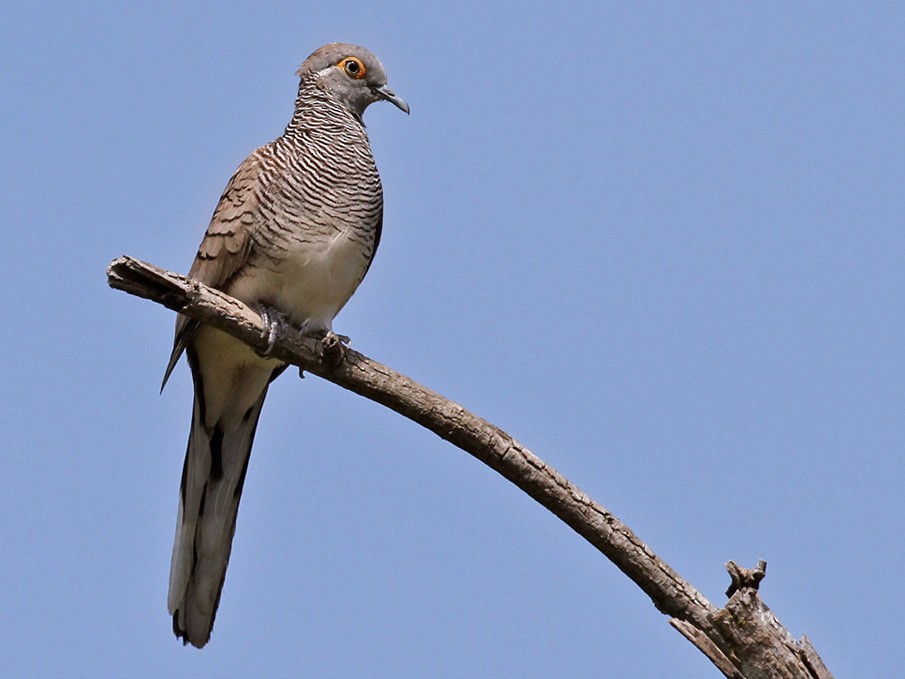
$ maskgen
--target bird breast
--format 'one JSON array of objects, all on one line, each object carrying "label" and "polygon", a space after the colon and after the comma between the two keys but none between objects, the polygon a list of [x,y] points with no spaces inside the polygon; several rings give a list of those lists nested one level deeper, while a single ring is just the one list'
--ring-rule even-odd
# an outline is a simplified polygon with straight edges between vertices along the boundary
[{"label": "bird breast", "polygon": [[299,243],[288,251],[282,266],[281,285],[275,303],[276,307],[288,313],[294,322],[301,324],[306,323],[313,329],[331,330],[333,319],[355,291],[362,279],[366,270],[372,245],[363,233],[347,225],[328,238]]}]

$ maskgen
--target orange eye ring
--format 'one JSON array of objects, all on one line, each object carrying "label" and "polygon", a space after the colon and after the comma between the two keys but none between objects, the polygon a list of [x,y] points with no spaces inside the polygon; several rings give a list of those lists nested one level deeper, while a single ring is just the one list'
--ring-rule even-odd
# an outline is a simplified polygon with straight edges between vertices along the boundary
[{"label": "orange eye ring", "polygon": [[356,57],[349,56],[344,58],[336,65],[341,68],[349,77],[358,80],[364,79],[366,74],[366,68],[362,61]]}]

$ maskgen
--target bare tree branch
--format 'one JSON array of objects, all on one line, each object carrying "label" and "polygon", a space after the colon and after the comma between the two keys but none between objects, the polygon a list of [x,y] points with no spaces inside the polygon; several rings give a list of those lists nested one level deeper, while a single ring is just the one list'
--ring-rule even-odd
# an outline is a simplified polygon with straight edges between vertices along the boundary
[{"label": "bare tree branch", "polygon": [[[504,431],[401,374],[357,352],[343,347],[331,336],[323,341],[280,335],[269,354],[381,404],[418,423],[485,463],[543,505],[599,550],[645,592],[660,611],[669,616],[674,627],[705,654],[725,676],[744,679],[791,678],[826,679],[832,677],[807,639],[795,641],[761,600],[756,590],[767,564],[747,571],[730,562],[731,596],[725,608],[717,608],[654,553],[626,525]],[[262,353],[267,349],[267,333],[258,314],[237,300],[197,282],[129,257],[115,259],[107,269],[110,286],[157,302],[239,338]]]}]

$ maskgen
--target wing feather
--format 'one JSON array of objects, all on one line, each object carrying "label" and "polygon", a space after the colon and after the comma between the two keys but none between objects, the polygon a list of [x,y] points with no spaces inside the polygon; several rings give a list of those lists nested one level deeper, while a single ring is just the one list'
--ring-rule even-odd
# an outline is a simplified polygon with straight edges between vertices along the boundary
[{"label": "wing feather", "polygon": [[[267,147],[263,147],[245,159],[230,179],[218,203],[189,272],[188,277],[222,291],[247,262],[251,251],[253,240],[252,235],[261,222],[262,202],[266,200],[266,181],[267,173],[263,172],[262,153]],[[161,386],[162,391],[181,355],[201,324],[179,313],[176,322],[174,343]]]}]

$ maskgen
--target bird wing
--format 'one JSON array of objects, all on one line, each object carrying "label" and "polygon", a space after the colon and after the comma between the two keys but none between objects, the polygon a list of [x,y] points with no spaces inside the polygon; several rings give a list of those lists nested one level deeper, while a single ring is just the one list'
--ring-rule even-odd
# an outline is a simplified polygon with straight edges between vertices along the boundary
[{"label": "bird wing", "polygon": [[[263,180],[266,176],[261,167],[261,148],[243,161],[228,183],[218,203],[187,277],[222,291],[247,261],[252,245],[252,235],[260,221],[261,204],[266,194]],[[161,392],[180,357],[201,323],[180,314],[177,317],[174,343],[161,386]]]}]

